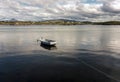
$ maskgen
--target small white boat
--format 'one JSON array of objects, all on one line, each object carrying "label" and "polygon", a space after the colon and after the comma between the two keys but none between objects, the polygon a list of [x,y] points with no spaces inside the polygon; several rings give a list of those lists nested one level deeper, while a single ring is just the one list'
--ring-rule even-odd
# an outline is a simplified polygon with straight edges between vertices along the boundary
[{"label": "small white boat", "polygon": [[55,46],[56,45],[56,41],[54,40],[44,39],[42,38],[36,41],[40,41],[42,45],[51,46]]},{"label": "small white boat", "polygon": [[56,50],[58,48],[54,45],[55,46],[50,46],[42,44],[40,44],[41,47],[48,50]]}]

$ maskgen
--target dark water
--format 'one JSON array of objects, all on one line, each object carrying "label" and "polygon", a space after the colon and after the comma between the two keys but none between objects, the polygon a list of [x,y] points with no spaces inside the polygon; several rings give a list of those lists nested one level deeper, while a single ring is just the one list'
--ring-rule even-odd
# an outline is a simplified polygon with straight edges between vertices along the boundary
[{"label": "dark water", "polygon": [[[102,26],[83,25],[79,26],[0,26],[0,82],[120,82],[120,26]],[[39,42],[36,41],[41,37],[44,37],[49,39],[53,39],[57,41],[57,43],[56,47],[41,46]]]}]

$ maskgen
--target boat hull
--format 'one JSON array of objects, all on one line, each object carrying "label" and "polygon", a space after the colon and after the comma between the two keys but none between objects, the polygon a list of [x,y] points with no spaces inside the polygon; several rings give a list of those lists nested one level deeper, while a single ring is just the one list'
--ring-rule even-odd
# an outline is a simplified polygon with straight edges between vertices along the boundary
[{"label": "boat hull", "polygon": [[41,44],[44,45],[51,46],[55,46],[56,44],[56,42],[51,42],[41,41]]}]

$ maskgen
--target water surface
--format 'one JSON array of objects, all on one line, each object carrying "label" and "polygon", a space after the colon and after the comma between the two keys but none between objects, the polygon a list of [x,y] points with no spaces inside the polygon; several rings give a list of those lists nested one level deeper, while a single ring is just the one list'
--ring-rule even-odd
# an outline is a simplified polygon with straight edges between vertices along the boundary
[{"label": "water surface", "polygon": [[[58,82],[111,82],[119,82],[120,80],[120,38],[119,40],[120,34],[120,26],[116,26],[90,25],[84,25],[66,26],[48,25],[50,26],[43,25],[39,26],[2,26],[1,24],[0,29],[0,82],[47,82],[45,81],[51,82],[49,81]],[[51,47],[41,46],[39,42],[36,41],[41,37],[47,38],[49,39],[53,39],[57,41],[57,43],[56,47]]]}]

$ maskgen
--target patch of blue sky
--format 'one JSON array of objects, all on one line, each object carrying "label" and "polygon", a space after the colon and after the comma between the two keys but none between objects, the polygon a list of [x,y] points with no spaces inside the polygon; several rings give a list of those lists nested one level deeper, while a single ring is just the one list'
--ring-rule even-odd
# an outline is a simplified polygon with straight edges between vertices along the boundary
[{"label": "patch of blue sky", "polygon": [[31,4],[33,3],[28,3],[20,1],[16,1],[18,2],[22,5],[25,6],[29,6],[27,7],[31,6],[35,6],[40,8],[44,7],[41,5],[37,5],[39,4],[33,5]]},{"label": "patch of blue sky", "polygon": [[18,3],[24,6],[30,6],[32,5],[21,1],[19,1],[17,0]]},{"label": "patch of blue sky", "polygon": [[83,3],[92,4],[100,4],[100,2],[96,0],[83,0]]}]

